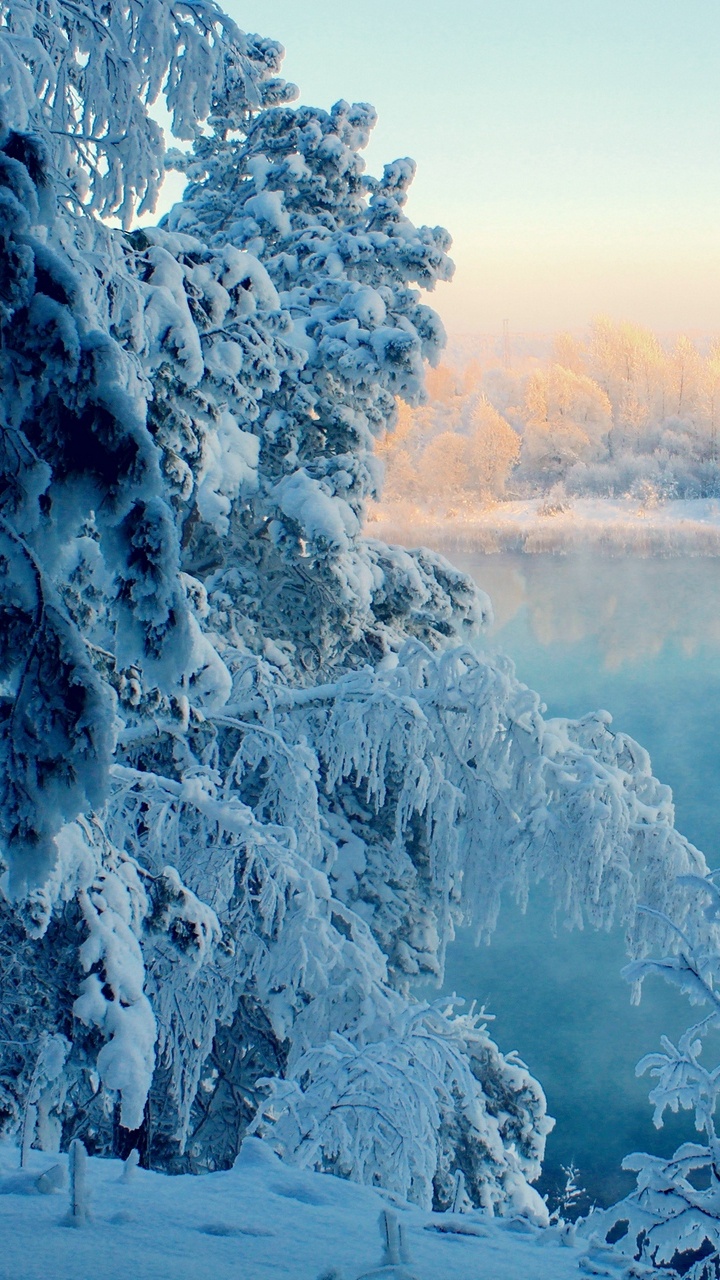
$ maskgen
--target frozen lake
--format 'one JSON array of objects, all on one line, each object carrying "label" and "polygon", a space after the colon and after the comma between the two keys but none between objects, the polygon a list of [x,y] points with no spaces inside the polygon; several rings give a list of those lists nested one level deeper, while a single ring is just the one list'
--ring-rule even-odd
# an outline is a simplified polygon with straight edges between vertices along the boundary
[{"label": "frozen lake", "polygon": [[[518,676],[541,694],[550,715],[576,716],[600,707],[611,711],[616,727],[631,734],[650,751],[656,776],[673,788],[677,827],[717,865],[717,792],[720,779],[720,559],[613,559],[581,556],[481,555],[452,550],[448,558],[473,576],[492,598],[497,620],[488,647],[500,648],[515,660]],[[493,1031],[501,1049],[516,1049],[544,1086],[557,1129],[550,1135],[543,1192],[564,1181],[560,1166],[573,1161],[592,1200],[609,1204],[633,1185],[633,1176],[618,1169],[623,1155],[638,1148],[663,1154],[694,1133],[691,1116],[672,1117],[660,1133],[652,1127],[648,1077],[635,1080],[634,1065],[643,1054],[659,1048],[660,1033],[675,1035],[687,1025],[688,1003],[659,980],[648,979],[640,1008],[629,1005],[629,989],[619,976],[625,957],[621,935],[550,933],[547,908],[539,892],[524,916],[508,902],[491,946],[478,950],[462,935],[449,953],[445,989],[477,999],[498,1016]]]}]

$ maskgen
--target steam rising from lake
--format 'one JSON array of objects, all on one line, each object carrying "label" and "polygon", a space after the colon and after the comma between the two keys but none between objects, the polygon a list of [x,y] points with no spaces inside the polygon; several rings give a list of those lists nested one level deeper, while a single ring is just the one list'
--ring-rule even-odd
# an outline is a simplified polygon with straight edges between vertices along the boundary
[{"label": "steam rising from lake", "polygon": [[509,626],[526,626],[540,648],[596,644],[606,671],[615,672],[623,667],[655,659],[666,648],[677,649],[690,660],[702,649],[720,650],[720,560],[605,558],[598,556],[480,556],[456,551],[449,553],[454,563],[470,572],[491,596],[495,615],[494,635],[500,648],[517,642],[514,631],[505,634]]},{"label": "steam rising from lake", "polygon": [[[579,715],[601,706],[611,711],[616,728],[631,734],[650,750],[655,774],[673,789],[679,829],[717,865],[717,796],[720,779],[720,559],[608,559],[580,556],[476,555],[454,551],[448,557],[472,575],[492,598],[497,622],[487,644],[513,657],[519,677],[541,694],[551,715]],[[658,1049],[661,1032],[674,1036],[688,1024],[688,1003],[658,981],[647,981],[640,1009],[629,1004],[629,990],[618,974],[626,959],[621,935],[551,934],[551,906],[538,890],[525,917],[508,902],[490,949],[475,950],[469,937],[461,935],[449,954],[445,988],[479,1000],[498,1016],[492,1030],[503,1050],[516,1049],[544,1085],[557,1126],[549,1141],[543,1191],[563,1180],[560,1166],[574,1160],[591,1198],[608,1204],[632,1185],[633,1177],[618,1170],[622,1157],[634,1149],[667,1152],[694,1134],[691,1116],[674,1117],[659,1133],[653,1129],[647,1095],[651,1080],[634,1076],[635,1063],[645,1053]],[[707,1062],[718,1046],[707,1045]]]}]

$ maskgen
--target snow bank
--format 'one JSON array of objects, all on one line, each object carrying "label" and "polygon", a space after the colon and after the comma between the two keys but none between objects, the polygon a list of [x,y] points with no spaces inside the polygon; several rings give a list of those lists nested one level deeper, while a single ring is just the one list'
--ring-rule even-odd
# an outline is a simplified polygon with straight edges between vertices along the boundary
[{"label": "snow bank", "polygon": [[[0,1238],[3,1242],[0,1276],[5,1280],[74,1280],[100,1274],[108,1280],[214,1280],[218,1276],[243,1276],[250,1280],[316,1280],[323,1275],[353,1280],[380,1267],[383,1254],[378,1223],[381,1213],[389,1208],[399,1221],[407,1253],[407,1275],[420,1280],[476,1280],[483,1275],[498,1280],[576,1280],[589,1244],[559,1229],[541,1230],[522,1217],[493,1221],[477,1211],[465,1214],[430,1214],[376,1191],[326,1175],[309,1173],[287,1167],[259,1140],[247,1139],[233,1169],[199,1178],[189,1176],[169,1177],[137,1168],[125,1177],[120,1160],[87,1160],[88,1222],[77,1231],[63,1224],[68,1202],[67,1157],[31,1152],[28,1170],[19,1171],[19,1150],[7,1143],[0,1144]],[[39,1188],[37,1178],[59,1162],[59,1170]],[[617,1280],[627,1261],[617,1258]]]}]

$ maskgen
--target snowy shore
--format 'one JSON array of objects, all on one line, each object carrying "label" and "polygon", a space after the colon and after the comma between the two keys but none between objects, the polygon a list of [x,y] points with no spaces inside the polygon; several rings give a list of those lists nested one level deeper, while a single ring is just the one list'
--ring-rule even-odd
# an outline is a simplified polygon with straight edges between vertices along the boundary
[{"label": "snowy shore", "polygon": [[549,512],[541,498],[502,502],[486,507],[432,510],[408,503],[386,504],[371,510],[366,527],[368,536],[393,543],[442,545],[444,549],[485,552],[566,553],[576,550],[589,550],[607,555],[720,556],[720,499],[673,500],[647,507],[630,498],[585,498],[573,500],[566,509]]},{"label": "snowy shore", "polygon": [[[374,1275],[409,1280],[479,1280],[570,1280],[586,1274],[621,1275],[628,1260],[556,1228],[540,1229],[524,1218],[489,1219],[480,1214],[431,1214],[365,1187],[327,1175],[306,1172],[284,1165],[263,1143],[247,1139],[232,1170],[200,1176],[169,1177],[137,1168],[123,1181],[123,1166],[118,1160],[90,1159],[87,1164],[88,1219],[79,1229],[69,1229],[64,1221],[69,1200],[66,1188],[42,1195],[36,1187],[38,1176],[58,1162],[64,1174],[67,1158],[32,1151],[28,1170],[18,1171],[18,1149],[6,1142],[0,1145],[0,1280],[129,1280],[207,1280],[236,1276],[248,1280],[349,1280]],[[403,1267],[383,1267],[378,1219],[389,1208],[403,1229],[407,1262]],[[600,1260],[612,1270],[597,1271]]]}]

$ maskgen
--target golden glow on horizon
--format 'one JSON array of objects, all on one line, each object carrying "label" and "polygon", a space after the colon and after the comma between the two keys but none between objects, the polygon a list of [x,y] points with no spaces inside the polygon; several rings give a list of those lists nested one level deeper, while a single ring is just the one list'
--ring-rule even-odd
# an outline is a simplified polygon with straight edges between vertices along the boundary
[{"label": "golden glow on horizon", "polygon": [[626,319],[663,331],[687,330],[720,333],[720,248],[710,257],[705,245],[668,246],[666,253],[649,250],[628,251],[627,247],[565,246],[561,244],[527,245],[522,251],[516,242],[482,246],[459,242],[452,249],[457,271],[451,286],[441,286],[429,300],[438,309],[449,332],[501,332],[506,317],[513,332],[548,332],[563,328],[584,328],[594,314],[607,314],[618,320]]}]

